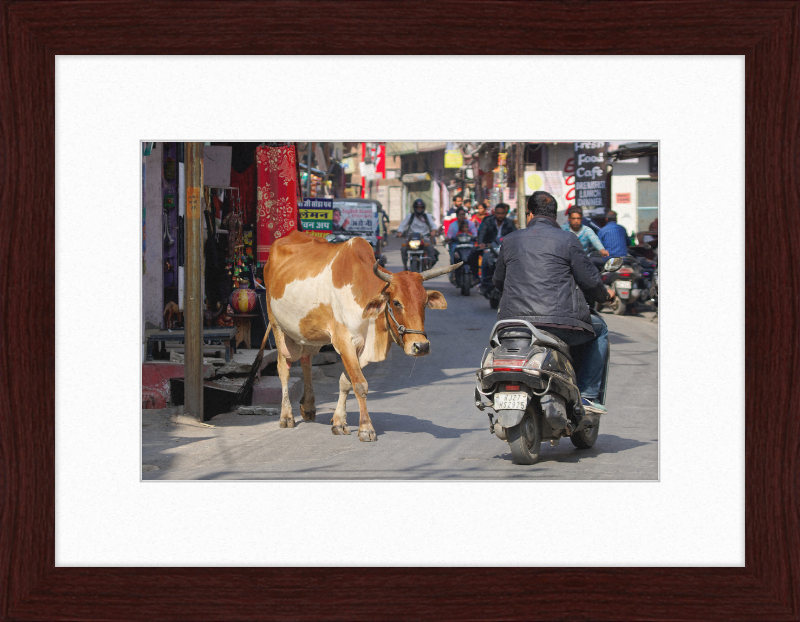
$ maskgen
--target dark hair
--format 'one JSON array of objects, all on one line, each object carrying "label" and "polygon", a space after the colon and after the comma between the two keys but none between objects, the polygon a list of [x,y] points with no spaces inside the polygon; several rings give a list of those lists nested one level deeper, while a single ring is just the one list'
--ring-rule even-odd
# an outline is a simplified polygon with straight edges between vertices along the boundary
[{"label": "dark hair", "polygon": [[567,217],[574,213],[578,214],[582,217],[583,216],[583,212],[581,208],[576,206],[572,206],[574,207],[569,208],[566,213]]},{"label": "dark hair", "polygon": [[555,218],[557,213],[557,200],[550,194],[543,191],[536,191],[527,199],[527,212],[536,216],[546,216],[551,218]]},{"label": "dark hair", "polygon": [[609,211],[606,215],[606,219],[612,221],[617,221],[617,213],[614,211]]},{"label": "dark hair", "polygon": [[334,207],[333,210],[333,212],[339,213],[341,216],[341,210],[338,208]]},{"label": "dark hair", "polygon": [[472,199],[468,198],[466,198],[465,200],[464,198],[464,203],[468,203],[466,202],[472,203]]},{"label": "dark hair", "polygon": [[495,211],[499,208],[504,209],[508,214],[509,209],[509,205],[504,203],[499,203],[494,207]]},{"label": "dark hair", "polygon": [[463,208],[458,208],[456,211],[456,216],[461,213],[467,214],[467,210],[462,207]]},{"label": "dark hair", "polygon": [[454,196],[454,200],[459,198],[463,199],[463,193],[459,193]]}]

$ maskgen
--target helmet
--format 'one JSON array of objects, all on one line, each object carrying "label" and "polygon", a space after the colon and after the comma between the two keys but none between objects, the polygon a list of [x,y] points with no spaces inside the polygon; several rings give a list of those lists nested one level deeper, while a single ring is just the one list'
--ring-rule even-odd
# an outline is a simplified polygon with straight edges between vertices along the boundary
[{"label": "helmet", "polygon": [[415,209],[419,207],[421,207],[425,210],[426,206],[425,202],[421,199],[416,199],[413,204],[413,209]]}]

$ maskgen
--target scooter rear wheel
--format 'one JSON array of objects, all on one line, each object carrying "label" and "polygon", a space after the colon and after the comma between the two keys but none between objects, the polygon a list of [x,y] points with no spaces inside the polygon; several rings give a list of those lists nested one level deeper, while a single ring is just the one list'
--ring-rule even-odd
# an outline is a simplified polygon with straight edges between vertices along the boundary
[{"label": "scooter rear wheel", "polygon": [[599,434],[599,420],[597,424],[588,429],[584,429],[571,435],[570,438],[574,446],[579,449],[588,449],[594,446]]},{"label": "scooter rear wheel", "polygon": [[540,459],[541,442],[542,438],[541,431],[541,416],[536,411],[529,407],[522,420],[519,424],[506,430],[509,445],[513,456],[513,460],[516,464],[527,465],[535,464]]}]

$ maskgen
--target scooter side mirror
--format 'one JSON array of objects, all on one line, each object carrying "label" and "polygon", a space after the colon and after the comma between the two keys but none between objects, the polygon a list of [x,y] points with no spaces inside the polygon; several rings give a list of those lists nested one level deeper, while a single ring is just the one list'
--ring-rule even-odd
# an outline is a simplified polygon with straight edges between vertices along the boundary
[{"label": "scooter side mirror", "polygon": [[605,271],[610,272],[618,271],[622,267],[623,263],[623,258],[619,257],[610,258],[605,264],[604,269]]}]

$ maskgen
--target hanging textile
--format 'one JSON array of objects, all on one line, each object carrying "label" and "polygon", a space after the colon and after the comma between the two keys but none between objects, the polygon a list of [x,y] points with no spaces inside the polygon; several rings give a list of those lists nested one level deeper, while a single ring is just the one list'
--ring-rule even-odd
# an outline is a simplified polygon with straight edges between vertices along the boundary
[{"label": "hanging textile", "polygon": [[231,173],[231,186],[239,189],[238,196],[241,200],[241,204],[243,211],[244,225],[251,225],[255,224],[256,185],[255,165],[251,164],[244,172],[240,173],[232,168]]},{"label": "hanging textile", "polygon": [[257,183],[257,213],[256,217],[257,237],[256,260],[260,263],[267,262],[269,249],[274,241],[286,235],[297,228],[297,186],[295,152],[294,146],[282,147],[258,147],[256,151]]},{"label": "hanging textile", "polygon": [[431,182],[433,192],[432,193],[432,200],[431,213],[437,228],[441,225],[441,217],[442,213],[441,204],[441,192],[439,188],[439,182],[435,181]]}]

